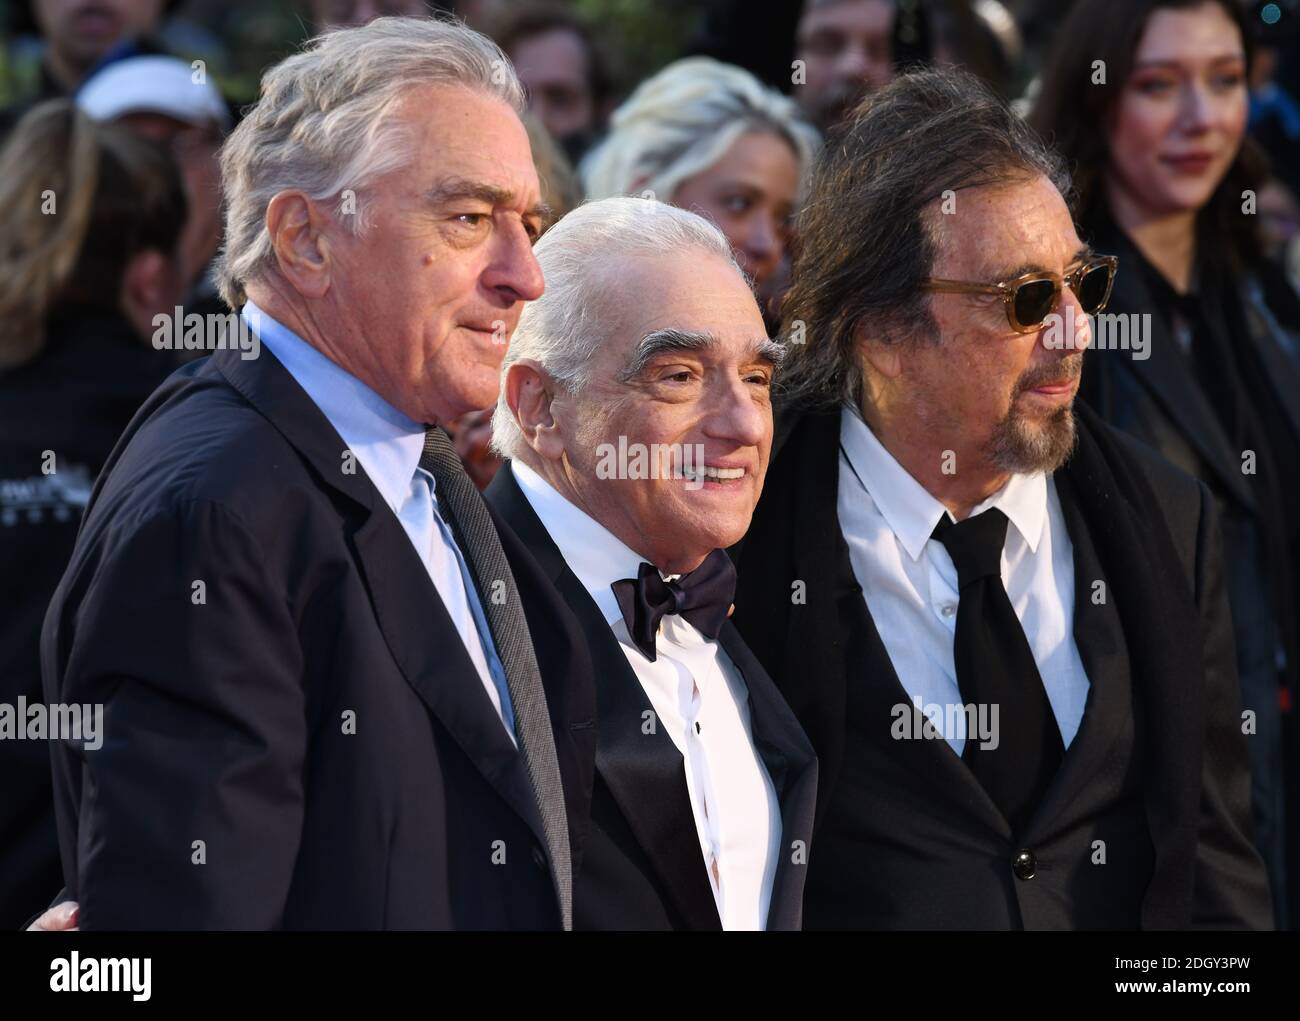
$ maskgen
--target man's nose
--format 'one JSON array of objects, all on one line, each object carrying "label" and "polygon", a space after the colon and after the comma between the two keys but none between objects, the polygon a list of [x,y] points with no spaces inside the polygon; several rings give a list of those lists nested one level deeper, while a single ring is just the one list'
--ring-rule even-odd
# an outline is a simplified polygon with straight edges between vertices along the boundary
[{"label": "man's nose", "polygon": [[1062,296],[1057,311],[1063,318],[1063,324],[1069,324],[1072,330],[1071,336],[1066,338],[1065,350],[1081,352],[1087,349],[1092,343],[1091,323],[1074,290],[1067,286],[1062,289]]},{"label": "man's nose", "polygon": [[532,250],[532,242],[522,223],[515,222],[503,229],[495,258],[485,274],[485,283],[499,294],[509,305],[519,301],[532,301],[540,297],[544,291],[544,281],[541,269]]},{"label": "man's nose", "polygon": [[711,437],[747,447],[757,446],[770,439],[773,431],[773,423],[770,405],[755,402],[751,384],[738,377],[722,388],[722,392],[708,396],[715,412],[709,417],[705,431]]}]

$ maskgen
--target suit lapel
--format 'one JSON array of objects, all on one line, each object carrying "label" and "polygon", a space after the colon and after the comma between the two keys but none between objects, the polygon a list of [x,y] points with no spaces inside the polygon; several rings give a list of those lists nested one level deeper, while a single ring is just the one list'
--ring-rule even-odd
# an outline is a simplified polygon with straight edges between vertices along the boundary
[{"label": "suit lapel", "polygon": [[731,623],[725,623],[718,641],[743,679],[748,692],[751,731],[754,744],[771,779],[779,801],[782,831],[767,919],[768,930],[796,930],[802,927],[802,902],[816,800],[817,762],[810,743],[778,690]]},{"label": "suit lapel", "polygon": [[673,903],[690,929],[720,929],[720,920],[699,842],[687,785],[684,759],[658,722],[642,686],[608,623],[577,577],[567,567],[559,550],[527,501],[508,467],[502,468],[489,488],[489,497],[547,573],[578,620],[587,641],[596,678],[597,734],[595,766]]},{"label": "suit lapel", "polygon": [[359,464],[353,474],[343,471],[345,444],[329,421],[265,345],[258,359],[245,360],[234,350],[217,351],[211,363],[299,451],[323,485],[347,499],[340,510],[355,529],[349,537],[382,634],[407,683],[490,784],[532,828],[540,840],[544,837],[538,810],[520,758],[483,687],[462,640],[399,521],[382,500]]},{"label": "suit lapel", "polygon": [[[1030,823],[1028,834],[1035,834],[1043,824],[1054,818],[1098,771],[1121,732],[1132,707],[1129,660],[1123,629],[1110,591],[1111,581],[1104,572],[1068,475],[1059,471],[1055,477],[1066,526],[1073,548],[1075,600],[1073,634],[1090,685],[1080,728],[1067,750],[1063,763]],[[1103,581],[1104,602],[1093,602],[1094,582]]]}]

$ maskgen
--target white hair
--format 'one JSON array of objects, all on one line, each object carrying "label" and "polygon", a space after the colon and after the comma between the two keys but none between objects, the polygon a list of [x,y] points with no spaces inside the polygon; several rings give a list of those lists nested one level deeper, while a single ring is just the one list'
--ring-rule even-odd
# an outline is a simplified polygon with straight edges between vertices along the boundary
[{"label": "white hair", "polygon": [[245,301],[244,283],[261,275],[272,261],[272,247],[264,223],[269,201],[280,191],[295,189],[322,203],[351,190],[357,213],[342,218],[355,235],[365,229],[364,208],[356,196],[376,179],[403,166],[410,156],[409,126],[392,114],[409,89],[436,84],[458,85],[499,98],[519,113],[525,106],[524,93],[512,66],[495,42],[453,20],[383,17],[360,27],[330,31],[309,40],[304,49],[270,68],[262,78],[260,99],[228,138],[220,156],[225,208],[225,241],[217,268],[222,297],[234,309]]},{"label": "white hair", "polygon": [[580,170],[588,199],[598,199],[613,195],[651,192],[649,196],[669,202],[682,182],[716,164],[742,135],[756,131],[772,132],[785,140],[795,152],[803,178],[808,173],[821,140],[815,128],[805,121],[793,100],[764,85],[746,70],[705,57],[692,57],[675,62],[641,84],[612,115],[609,136],[583,160]]},{"label": "white hair", "polygon": [[[588,366],[597,348],[608,338],[602,331],[599,310],[607,306],[610,278],[603,271],[625,257],[649,257],[693,251],[721,258],[744,276],[724,235],[716,226],[696,214],[652,200],[626,197],[614,197],[583,204],[562,218],[543,235],[533,249],[546,282],[543,296],[525,305],[502,365],[500,390],[492,422],[492,447],[505,458],[514,457],[524,445],[524,438],[507,403],[504,382],[509,366],[524,357],[538,362],[555,381],[571,392],[579,392],[587,381]],[[636,285],[634,277],[617,281],[622,291]]]}]

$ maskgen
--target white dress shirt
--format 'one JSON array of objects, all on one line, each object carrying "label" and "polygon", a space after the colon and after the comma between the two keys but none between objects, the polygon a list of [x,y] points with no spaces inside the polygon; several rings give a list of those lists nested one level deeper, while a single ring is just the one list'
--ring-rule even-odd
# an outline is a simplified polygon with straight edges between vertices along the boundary
[{"label": "white dress shirt", "polygon": [[[962,706],[953,649],[959,595],[956,570],[945,546],[930,536],[947,509],[897,462],[853,408],[842,409],[837,517],[849,548],[853,570],[902,687],[915,705],[934,707]],[[1080,726],[1090,685],[1072,632],[1075,598],[1073,551],[1053,479],[1039,473],[1013,476],[1003,488],[973,509],[972,515],[996,506],[1009,520],[1001,567],[1002,581],[1028,641],[1065,746],[1069,747]],[[958,756],[965,746],[967,717],[961,712],[926,713]]]},{"label": "white dress shirt", "polygon": [[516,460],[509,465],[521,489],[568,564],[608,622],[656,714],[656,725],[662,727],[684,758],[686,778],[697,834],[724,930],[757,930],[765,928],[781,840],[781,817],[776,791],[752,740],[748,693],[744,680],[723,649],[677,614],[664,615],[656,640],[657,658],[653,663],[633,644],[611,585],[618,580],[635,578],[644,559],[558,492],[528,466]]},{"label": "white dress shirt", "polygon": [[[513,714],[504,673],[468,566],[437,506],[435,479],[417,466],[423,451],[425,430],[307,342],[248,301],[241,312],[246,321],[327,418],[385,502],[392,509],[421,559],[509,736],[514,740]],[[344,470],[341,450],[339,470]]]}]

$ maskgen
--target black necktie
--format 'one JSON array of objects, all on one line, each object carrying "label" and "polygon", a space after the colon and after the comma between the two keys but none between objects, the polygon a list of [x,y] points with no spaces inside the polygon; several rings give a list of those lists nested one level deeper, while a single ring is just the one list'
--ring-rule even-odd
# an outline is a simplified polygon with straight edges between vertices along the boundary
[{"label": "black necktie", "polygon": [[612,586],[632,640],[651,661],[656,661],[656,635],[664,614],[679,614],[708,638],[716,639],[728,615],[734,598],[736,575],[732,562],[724,550],[715,550],[693,571],[673,581],[664,581],[657,569],[648,563],[640,564],[637,578],[617,581]]},{"label": "black necktie", "polygon": [[954,645],[957,679],[964,703],[978,707],[998,705],[997,748],[981,748],[977,735],[968,733],[962,757],[1016,832],[1020,834],[1044,794],[1063,758],[1063,743],[1032,652],[1001,579],[1000,567],[1008,520],[1002,512],[993,508],[954,524],[945,512],[932,536],[946,546],[958,573],[959,599]]},{"label": "black necktie", "polygon": [[[447,522],[470,568],[495,647],[505,672],[514,713],[519,749],[535,796],[547,843],[564,929],[572,928],[572,884],[570,847],[564,798],[554,741],[542,680],[517,586],[493,522],[482,497],[465,470],[445,430],[429,428],[419,466],[434,476],[438,511]],[[499,581],[506,597],[499,601],[489,597],[497,591]]]}]

